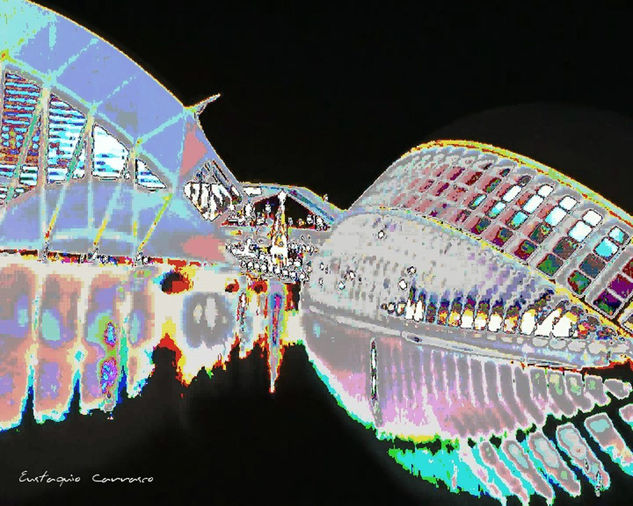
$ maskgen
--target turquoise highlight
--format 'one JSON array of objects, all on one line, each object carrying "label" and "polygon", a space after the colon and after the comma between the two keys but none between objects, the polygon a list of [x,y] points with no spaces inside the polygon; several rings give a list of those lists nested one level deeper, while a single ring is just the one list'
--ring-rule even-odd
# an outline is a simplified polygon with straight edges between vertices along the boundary
[{"label": "turquoise highlight", "polygon": [[45,340],[50,341],[57,342],[61,340],[61,328],[59,320],[56,316],[52,311],[47,309],[42,314],[41,322],[42,328],[42,335]]}]

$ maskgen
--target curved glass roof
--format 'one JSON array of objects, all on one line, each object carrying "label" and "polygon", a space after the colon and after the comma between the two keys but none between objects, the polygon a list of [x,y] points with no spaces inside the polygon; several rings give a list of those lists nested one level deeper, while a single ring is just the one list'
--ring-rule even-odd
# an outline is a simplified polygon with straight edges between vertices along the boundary
[{"label": "curved glass roof", "polygon": [[93,117],[94,122],[116,130],[116,136],[134,149],[136,156],[148,159],[155,167],[157,176],[175,189],[181,181],[189,179],[201,163],[215,162],[241,192],[241,187],[217,155],[203,132],[193,108],[187,108],[156,80],[123,53],[88,30],[52,11],[22,0],[8,0],[2,3],[3,14],[0,18],[0,64],[7,70],[13,68],[29,76],[79,109]]}]

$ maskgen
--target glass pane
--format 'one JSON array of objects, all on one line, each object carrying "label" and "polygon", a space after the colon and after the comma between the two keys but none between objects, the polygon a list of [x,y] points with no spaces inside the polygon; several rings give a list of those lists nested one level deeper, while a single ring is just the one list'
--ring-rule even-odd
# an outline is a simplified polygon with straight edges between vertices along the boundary
[{"label": "glass pane", "polygon": [[469,205],[470,209],[474,209],[481,204],[481,202],[485,199],[485,195],[482,194],[473,199]]},{"label": "glass pane", "polygon": [[520,192],[521,190],[521,186],[519,185],[515,185],[508,189],[502,197],[504,201],[509,202],[513,200]]},{"label": "glass pane", "polygon": [[609,315],[613,315],[622,303],[612,294],[605,289],[594,302],[594,305]]},{"label": "glass pane", "polygon": [[522,209],[528,213],[531,213],[538,208],[538,206],[542,203],[544,199],[541,196],[537,195],[533,195],[525,204]]},{"label": "glass pane", "polygon": [[578,221],[572,228],[569,232],[569,236],[576,240],[576,241],[581,242],[585,239],[592,229],[591,227],[582,221]]},{"label": "glass pane", "polygon": [[598,255],[606,259],[610,259],[617,251],[618,247],[611,241],[607,238],[605,238],[596,246],[595,251]]},{"label": "glass pane", "polygon": [[628,237],[626,233],[622,231],[619,227],[615,227],[609,232],[609,237],[619,244],[622,244],[627,238]]},{"label": "glass pane", "polygon": [[136,160],[136,180],[139,185],[147,188],[152,190],[165,188],[165,186],[158,177],[153,174],[149,169],[146,163],[142,160]]},{"label": "glass pane", "polygon": [[24,185],[30,186],[34,186],[37,184],[38,168],[37,166],[23,166],[20,173],[19,182]]},{"label": "glass pane", "polygon": [[595,226],[600,222],[602,218],[599,214],[592,210],[588,210],[583,217],[583,220],[589,224],[593,226]]},{"label": "glass pane", "polygon": [[48,162],[48,167],[47,176],[48,182],[60,182],[66,179],[68,168],[85,122],[85,116],[54,95],[51,95],[49,106]]},{"label": "glass pane", "polygon": [[210,221],[214,220],[221,214],[226,211],[231,203],[230,193],[221,185],[213,183],[205,183],[197,181],[191,181],[185,184],[184,189],[185,195],[199,211],[204,218]]},{"label": "glass pane", "polygon": [[559,203],[560,207],[568,211],[570,210],[576,205],[577,201],[569,196],[565,196]]},{"label": "glass pane", "polygon": [[547,254],[537,266],[537,268],[547,275],[552,276],[555,274],[562,265],[563,261],[555,255],[551,254]]},{"label": "glass pane", "polygon": [[579,295],[583,293],[589,285],[591,283],[591,279],[586,276],[579,271],[575,271],[568,277],[568,282],[573,291]]},{"label": "glass pane", "polygon": [[519,227],[521,224],[525,222],[528,216],[524,213],[520,211],[518,211],[518,212],[514,214],[510,221],[508,223],[509,226],[515,229]]},{"label": "glass pane", "polygon": [[16,74],[6,73],[4,81],[2,119],[2,124],[0,132],[0,175],[12,176],[22,146],[40,93],[40,87]]},{"label": "glass pane", "polygon": [[94,140],[93,175],[106,179],[115,179],[120,177],[125,166],[128,153],[127,149],[116,139],[102,128],[98,126],[94,126]]},{"label": "glass pane", "polygon": [[565,217],[566,213],[564,210],[557,206],[557,207],[553,208],[545,219],[546,222],[553,226],[555,226]]},{"label": "glass pane", "polygon": [[81,178],[85,176],[85,168],[86,150],[85,145],[78,158],[77,163],[75,169],[73,173],[73,178]]},{"label": "glass pane", "polygon": [[490,210],[487,215],[491,218],[496,218],[501,212],[505,207],[505,204],[501,202],[497,202]]},{"label": "glass pane", "polygon": [[547,197],[553,190],[553,188],[551,186],[547,185],[542,185],[538,191],[538,195],[542,196],[543,197]]},{"label": "glass pane", "polygon": [[579,266],[581,270],[591,277],[594,278],[599,274],[606,265],[603,260],[593,254],[589,254],[585,259]]}]

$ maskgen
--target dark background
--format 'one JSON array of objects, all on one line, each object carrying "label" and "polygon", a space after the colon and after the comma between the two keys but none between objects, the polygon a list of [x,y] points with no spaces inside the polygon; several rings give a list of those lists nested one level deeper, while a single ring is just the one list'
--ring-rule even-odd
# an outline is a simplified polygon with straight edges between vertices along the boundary
[{"label": "dark background", "polygon": [[[387,2],[350,5],[315,3],[178,2],[165,9],[151,1],[117,2],[92,0],[88,2],[41,2],[104,37],[139,63],[188,106],[218,91],[223,95],[201,115],[208,138],[238,179],[304,185],[347,208],[391,162],[415,145],[434,138],[463,138],[494,143],[559,169],[630,211],[631,163],[628,148],[633,135],[633,73],[630,53],[631,11],[622,7],[565,8],[500,2],[462,6],[453,2],[391,6]],[[287,351],[276,393],[270,396],[264,361],[256,354],[244,361],[232,360],[225,371],[216,370],[212,381],[204,373],[186,390],[175,381],[169,350],[156,352],[157,370],[140,398],[122,402],[111,420],[98,413],[88,417],[72,413],[64,423],[38,425],[28,419],[19,429],[0,434],[0,505],[36,502],[92,504],[334,504],[493,504],[490,500],[473,501],[413,478],[385,457],[389,444],[377,442],[373,435],[347,417],[313,371],[302,348]],[[46,469],[54,476],[82,475],[83,485],[17,487],[22,468],[34,475]],[[88,482],[94,472],[118,476],[154,475],[155,485],[98,488]],[[598,499],[585,486],[579,503],[618,504],[629,485],[622,472],[612,470],[612,491]],[[572,502],[559,490],[556,504]]]}]

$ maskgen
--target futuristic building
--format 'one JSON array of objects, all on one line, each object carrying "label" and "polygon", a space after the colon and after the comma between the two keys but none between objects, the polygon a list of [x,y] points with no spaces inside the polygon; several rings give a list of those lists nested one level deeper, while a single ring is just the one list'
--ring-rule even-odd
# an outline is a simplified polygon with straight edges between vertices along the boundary
[{"label": "futuristic building", "polygon": [[[208,261],[222,260],[222,241],[216,241],[222,220],[213,221],[230,209],[239,209],[248,198],[240,184],[218,156],[202,131],[197,117],[208,101],[186,108],[160,84],[117,49],[67,19],[38,7],[20,2],[9,2],[6,8],[14,11],[7,28],[2,30],[2,85],[0,163],[0,199],[5,207],[0,228],[0,243],[4,248],[84,253],[96,250],[107,255],[132,257],[141,252],[148,256]],[[187,182],[201,182],[203,189],[192,195],[184,191]]]},{"label": "futuristic building", "polygon": [[[152,371],[151,351],[165,336],[183,348],[194,347],[180,370],[190,380],[205,363],[209,368],[229,353],[235,339],[235,315],[250,303],[245,295],[226,296],[226,286],[250,286],[249,280],[240,275],[239,252],[244,253],[243,272],[293,282],[308,278],[307,260],[341,211],[306,189],[262,184],[240,184],[218,156],[201,130],[198,115],[212,98],[187,108],[128,57],[92,33],[65,18],[26,1],[3,2],[0,35],[0,269],[3,322],[0,332],[0,428],[17,425],[29,389],[33,386],[36,419],[62,418],[78,381],[80,385],[82,410],[113,407],[119,383],[125,377],[127,391],[134,396]],[[267,257],[273,235],[283,242],[285,263],[273,262]],[[262,336],[252,324],[242,342],[244,353]],[[267,295],[248,294],[254,305],[266,304]],[[283,282],[273,292],[285,297]],[[277,195],[286,196],[282,206]]]},{"label": "futuristic building", "polygon": [[[626,304],[633,293],[633,262],[630,244],[630,217],[568,178],[525,159],[488,146],[464,142],[440,142],[422,146],[390,167],[357,201],[324,246],[322,254],[332,249],[329,265],[322,264],[323,276],[313,297],[325,304],[334,300],[358,315],[375,318],[376,305],[382,309],[382,318],[389,328],[417,328],[428,340],[433,335],[446,346],[519,359],[524,362],[576,368],[607,365],[620,354],[630,355],[630,345],[620,336],[629,335],[633,306]],[[493,346],[480,342],[482,334],[495,341]],[[375,255],[367,255],[371,248],[376,248]],[[364,285],[355,281],[362,275]],[[381,223],[388,215],[392,221]],[[362,258],[353,253],[363,251]]]},{"label": "futuristic building", "polygon": [[633,327],[629,320],[632,308],[626,305],[632,293],[633,253],[630,242],[632,217],[587,188],[549,168],[504,150],[476,143],[447,141],[423,145],[404,156],[387,170],[352,207],[368,209],[383,206],[406,209],[441,222],[480,239],[484,243],[514,258],[570,292],[600,314],[630,331]]},{"label": "futuristic building", "polygon": [[[110,255],[131,256],[141,250],[150,255],[162,256],[167,253],[201,259],[217,258],[218,252],[201,244],[215,225],[203,222],[180,188],[200,170],[206,170],[222,184],[224,200],[241,202],[241,188],[207,141],[197,120],[195,108],[186,108],[150,76],[116,49],[65,18],[31,5],[9,3],[16,11],[7,30],[3,30],[2,74],[3,78],[1,171],[4,207],[0,240],[5,248],[41,250],[46,244],[50,250],[83,253],[98,248]],[[153,232],[168,227],[172,239],[167,241],[164,234]],[[174,251],[169,244],[178,244],[182,251]]]},{"label": "futuristic building", "polygon": [[[348,414],[394,444],[390,455],[408,471],[430,481],[442,480],[453,492],[486,493],[502,501],[514,494],[526,505],[535,493],[551,502],[559,488],[573,496],[581,493],[580,473],[600,494],[611,482],[597,451],[605,453],[627,473],[633,475],[633,454],[604,406],[615,406],[621,420],[633,426],[630,383],[601,375],[604,369],[630,363],[633,356],[633,218],[588,189],[548,167],[500,148],[467,141],[437,141],[419,146],[392,164],[346,212],[302,187],[239,182],[214,151],[197,118],[209,100],[187,108],[131,60],[103,40],[55,13],[22,1],[11,0],[0,5],[0,253],[0,430],[18,426],[31,391],[36,421],[63,420],[77,391],[82,412],[113,409],[122,390],[137,396],[154,369],[150,355],[158,345],[175,349],[179,378],[187,384],[201,369],[224,363],[236,345],[242,358],[258,344],[268,357],[272,391],[285,346],[302,343],[321,378]],[[442,441],[440,451],[425,443]],[[554,430],[544,427],[554,418]]]},{"label": "futuristic building", "polygon": [[[419,441],[432,440],[461,441],[452,451],[394,450],[392,456],[409,471],[435,479],[443,473],[429,470],[429,458],[453,478],[444,480],[450,489],[477,492],[474,482],[486,483],[485,492],[496,498],[515,495],[525,504],[534,492],[552,501],[555,493],[548,480],[574,496],[580,494],[580,483],[543,430],[548,417],[572,417],[582,413],[595,413],[583,421],[588,434],[628,473],[632,472],[633,455],[608,416],[597,409],[613,401],[628,398],[632,386],[615,378],[605,380],[596,374],[599,369],[629,362],[633,356],[630,339],[633,281],[631,242],[631,217],[586,188],[550,168],[492,146],[463,141],[438,141],[419,146],[392,164],[337,223],[313,260],[314,273],[303,300],[306,347],[327,385],[350,414],[385,437]],[[561,424],[554,434],[558,447],[600,493],[610,480],[589,444],[573,424]],[[631,423],[631,404],[621,406],[621,419]],[[502,444],[496,448],[487,439],[503,434]]]}]

